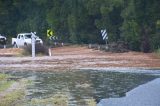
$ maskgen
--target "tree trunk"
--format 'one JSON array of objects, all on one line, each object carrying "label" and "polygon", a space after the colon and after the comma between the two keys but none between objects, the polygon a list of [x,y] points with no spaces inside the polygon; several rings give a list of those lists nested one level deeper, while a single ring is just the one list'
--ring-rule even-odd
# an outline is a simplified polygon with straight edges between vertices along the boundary
[{"label": "tree trunk", "polygon": [[149,35],[149,31],[150,33],[149,28],[143,26],[141,32],[142,37],[141,46],[141,51],[146,53],[150,52],[150,48]]}]

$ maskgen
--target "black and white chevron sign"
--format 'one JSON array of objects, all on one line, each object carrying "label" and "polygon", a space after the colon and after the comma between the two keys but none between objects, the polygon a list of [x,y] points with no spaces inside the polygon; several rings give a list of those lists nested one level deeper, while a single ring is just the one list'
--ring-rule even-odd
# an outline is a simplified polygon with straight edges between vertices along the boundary
[{"label": "black and white chevron sign", "polygon": [[103,38],[103,40],[107,40],[108,38],[107,32],[106,29],[105,30],[101,30],[101,34]]}]

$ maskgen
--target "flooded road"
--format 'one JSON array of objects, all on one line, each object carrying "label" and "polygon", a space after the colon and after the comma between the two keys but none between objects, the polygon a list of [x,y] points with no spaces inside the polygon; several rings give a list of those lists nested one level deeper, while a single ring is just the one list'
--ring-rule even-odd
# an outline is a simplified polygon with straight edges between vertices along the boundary
[{"label": "flooded road", "polygon": [[30,70],[35,71],[63,71],[68,71],[77,69],[88,68],[92,68],[90,69],[97,68],[109,68],[113,67],[122,68],[126,67],[131,68],[142,68],[151,69],[149,68],[156,69],[160,69],[160,58],[156,57],[154,53],[150,53],[132,52],[118,53],[106,52],[92,49],[88,49],[88,47],[86,46],[76,46],[72,45],[74,46],[66,46],[62,47],[52,48],[52,56],[39,56],[37,55],[34,59],[30,56],[22,56],[23,49],[18,48],[4,49],[0,49],[0,70],[5,70],[7,71],[13,69],[19,71],[26,71]]},{"label": "flooded road", "polygon": [[41,99],[42,98],[49,98],[58,93],[62,93],[68,96],[69,98],[69,106],[86,106],[85,101],[88,99],[95,99],[97,103],[102,99],[109,98],[117,98],[124,97],[126,93],[127,92],[137,87],[138,86],[153,80],[160,77],[158,73],[156,73],[156,75],[148,73],[139,73],[119,72],[106,71],[86,70],[81,70],[83,71],[69,72],[17,72],[16,71],[12,72],[6,72],[9,74],[23,78],[27,78],[31,80],[32,80],[33,83],[27,88],[27,94],[26,99],[30,101],[32,99],[37,98]]}]

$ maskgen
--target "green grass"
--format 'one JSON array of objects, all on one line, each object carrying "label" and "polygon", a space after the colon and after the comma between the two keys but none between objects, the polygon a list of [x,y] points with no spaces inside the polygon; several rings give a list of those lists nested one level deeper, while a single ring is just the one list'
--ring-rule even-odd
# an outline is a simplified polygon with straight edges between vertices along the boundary
[{"label": "green grass", "polygon": [[6,95],[4,96],[6,97],[1,98],[0,101],[0,106],[14,106],[17,100],[19,100],[23,98],[25,94],[23,90],[18,90],[14,91]]},{"label": "green grass", "polygon": [[58,106],[68,106],[68,102],[69,100],[67,96],[68,95],[61,94],[57,94],[52,97],[44,99],[32,99],[30,105],[31,103],[31,106],[43,105],[46,106],[44,105]]},{"label": "green grass", "polygon": [[[32,83],[32,82],[26,79],[16,80],[18,81],[10,80],[8,82],[8,78],[11,77],[13,77],[5,74],[1,74],[0,72],[0,94],[3,94],[4,92],[4,96],[0,97],[0,106],[17,106],[17,103],[21,101],[22,101],[25,96],[25,89],[27,85]],[[10,88],[13,83],[15,83],[15,82],[19,83],[19,86],[18,86],[14,89],[10,91],[8,91],[6,92],[7,89]],[[19,89],[16,89],[17,88]]]},{"label": "green grass", "polygon": [[9,76],[5,74],[0,73],[0,81],[7,79]]},{"label": "green grass", "polygon": [[0,73],[0,92],[4,91],[5,90],[11,86],[11,83],[12,85],[14,81],[7,81],[7,78],[10,76],[5,74]]},{"label": "green grass", "polygon": [[87,106],[96,106],[96,101],[93,99],[88,99],[86,102]]},{"label": "green grass", "polygon": [[[42,99],[36,99],[36,98],[31,100],[31,101],[32,102],[28,103],[29,104],[32,106],[47,106],[45,105],[54,106],[68,106],[69,102],[69,100],[68,96],[64,94],[59,93],[53,96],[53,97]],[[96,101],[93,99],[88,99],[85,101],[86,105],[84,106],[96,106]]]},{"label": "green grass", "polygon": [[5,90],[9,88],[14,82],[15,81],[1,81],[0,84],[1,85],[0,88],[0,93]]}]

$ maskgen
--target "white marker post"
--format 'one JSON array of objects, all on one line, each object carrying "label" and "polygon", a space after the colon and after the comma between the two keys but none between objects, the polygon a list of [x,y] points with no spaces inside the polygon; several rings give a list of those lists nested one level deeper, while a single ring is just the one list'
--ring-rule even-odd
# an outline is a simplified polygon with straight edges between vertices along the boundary
[{"label": "white marker post", "polygon": [[106,29],[105,30],[101,30],[101,34],[103,38],[104,41],[105,39],[107,45],[108,35]]},{"label": "white marker post", "polygon": [[49,56],[52,56],[51,48],[48,49],[49,53]]},{"label": "white marker post", "polygon": [[35,58],[35,36],[36,38],[35,33],[31,32],[32,36],[31,35],[32,41],[31,39],[32,45],[32,58]]},{"label": "white marker post", "polygon": [[6,47],[6,45],[4,45],[4,50]]}]

